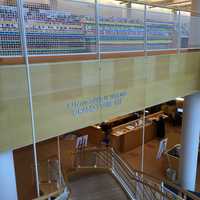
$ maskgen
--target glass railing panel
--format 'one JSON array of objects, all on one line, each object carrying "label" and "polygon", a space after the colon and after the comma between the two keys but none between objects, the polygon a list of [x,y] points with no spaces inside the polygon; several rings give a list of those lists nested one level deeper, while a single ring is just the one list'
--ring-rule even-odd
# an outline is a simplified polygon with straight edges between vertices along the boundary
[{"label": "glass railing panel", "polygon": [[117,52],[134,51],[143,50],[144,48],[144,9],[137,9],[122,7],[117,7],[106,5],[101,4],[100,6],[99,4],[99,15],[100,43],[100,51],[103,52]]},{"label": "glass railing panel", "polygon": [[149,7],[147,7],[146,21],[147,41],[147,50],[158,50],[169,49],[173,49],[177,48],[178,41],[177,43],[178,38],[177,33],[178,35],[178,25],[177,27],[178,19],[178,13],[168,9],[163,9],[163,12],[162,12],[155,8]]},{"label": "glass railing panel", "polygon": [[89,53],[95,52],[96,48],[95,8],[94,3],[87,3],[76,1],[66,0],[60,0],[58,1],[53,1],[49,4],[43,3],[38,3],[27,1],[25,1],[24,8],[25,17],[26,23],[26,33],[28,45],[28,49],[29,55],[55,55],[64,54],[85,53]]}]

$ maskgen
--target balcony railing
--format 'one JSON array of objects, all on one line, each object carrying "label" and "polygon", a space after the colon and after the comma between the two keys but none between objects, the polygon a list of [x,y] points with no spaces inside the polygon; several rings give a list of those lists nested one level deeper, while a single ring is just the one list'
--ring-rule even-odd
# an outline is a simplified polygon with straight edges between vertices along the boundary
[{"label": "balcony railing", "polygon": [[[162,52],[164,51],[176,53],[188,49],[199,49],[200,43],[192,41],[196,39],[195,34],[196,29],[200,23],[200,18],[198,14],[193,14],[179,10],[166,9],[162,12],[155,11],[154,8],[144,4],[140,9],[121,7],[91,3],[86,3],[70,0],[65,1],[59,0],[56,5],[50,4],[32,3],[25,1],[18,0],[9,4],[1,3],[0,8],[0,36],[1,40],[0,47],[0,57],[15,58],[13,62],[16,63],[16,59],[23,61],[24,51],[27,51],[26,54],[33,62],[39,62],[44,59],[57,61],[66,56],[71,59],[92,59],[107,58],[111,56],[118,56],[124,53],[124,55],[144,55],[148,52],[149,55],[156,51]],[[23,5],[23,8],[19,9],[20,5]],[[25,27],[23,35],[22,27]]]}]

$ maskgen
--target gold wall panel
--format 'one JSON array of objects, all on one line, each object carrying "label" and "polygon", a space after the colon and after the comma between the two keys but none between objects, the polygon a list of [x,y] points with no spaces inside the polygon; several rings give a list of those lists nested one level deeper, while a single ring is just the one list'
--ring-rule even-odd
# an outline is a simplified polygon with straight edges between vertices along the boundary
[{"label": "gold wall panel", "polygon": [[[200,53],[196,52],[190,53],[183,53],[176,55],[166,55],[143,57],[116,59],[107,59],[99,61],[88,61],[66,62],[53,63],[31,64],[31,73],[33,96],[33,102],[36,126],[36,138],[39,141],[65,133],[120,115],[140,110],[146,107],[164,102],[173,99],[178,96],[184,96],[199,91],[200,87],[199,76],[200,78]],[[0,137],[0,151],[27,145],[31,143],[31,136],[30,115],[28,107],[25,67],[22,65],[14,66],[0,66],[0,126],[1,130]]]}]

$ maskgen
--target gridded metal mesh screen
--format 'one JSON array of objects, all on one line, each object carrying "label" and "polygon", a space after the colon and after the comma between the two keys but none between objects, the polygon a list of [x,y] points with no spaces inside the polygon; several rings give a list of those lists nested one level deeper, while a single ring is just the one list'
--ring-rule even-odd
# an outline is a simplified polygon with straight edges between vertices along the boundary
[{"label": "gridded metal mesh screen", "polygon": [[138,10],[131,8],[125,8],[109,6],[104,5],[100,5],[99,7],[100,13],[100,50],[104,52],[121,51],[130,51],[143,50],[144,48],[144,10]]},{"label": "gridded metal mesh screen", "polygon": [[178,43],[178,17],[178,13],[176,12],[173,13],[171,10],[167,10],[161,13],[162,12],[155,11],[151,8],[147,8],[147,17],[146,21],[147,29],[147,49],[172,49],[177,47]]},{"label": "gridded metal mesh screen", "polygon": [[[25,23],[28,51],[29,55],[56,55],[80,53],[89,53],[97,51],[97,29],[95,15],[95,4],[82,2],[73,0],[41,0],[35,1],[25,0],[23,8],[24,12]],[[144,9],[138,10],[133,8],[117,7],[99,4],[99,26],[100,52],[129,51],[144,50],[145,36]],[[166,13],[156,11],[152,8],[148,7],[147,12],[146,26],[147,34],[147,49],[170,49],[177,48],[180,40],[180,48],[196,47],[199,48],[200,44],[196,43],[198,39],[200,30],[191,32],[192,28],[196,30],[200,21],[200,17],[194,16],[191,17],[188,13],[181,13],[180,24],[179,19],[178,12],[173,12],[169,9]],[[11,1],[0,0],[0,56],[17,56],[22,54],[21,49],[20,34],[18,22],[19,21],[16,1],[10,0]],[[194,41],[189,41],[191,36]]]},{"label": "gridded metal mesh screen", "polygon": [[29,1],[25,2],[24,7],[25,12],[26,34],[27,38],[28,48],[29,55],[59,54],[80,53],[85,53],[92,52],[96,50],[96,40],[95,15],[94,4],[90,3],[82,3],[74,1],[62,0],[50,0],[47,4],[43,3],[32,3]]},{"label": "gridded metal mesh screen", "polygon": [[0,56],[16,56],[21,54],[21,46],[19,30],[18,21],[18,14],[16,5],[16,1],[0,1]]}]

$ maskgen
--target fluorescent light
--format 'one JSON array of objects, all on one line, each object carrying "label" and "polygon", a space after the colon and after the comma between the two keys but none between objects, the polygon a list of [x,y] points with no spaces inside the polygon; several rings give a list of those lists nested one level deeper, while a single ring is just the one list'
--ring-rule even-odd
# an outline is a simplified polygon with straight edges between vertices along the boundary
[{"label": "fluorescent light", "polygon": [[184,101],[184,98],[181,97],[177,97],[176,100],[179,101]]}]

